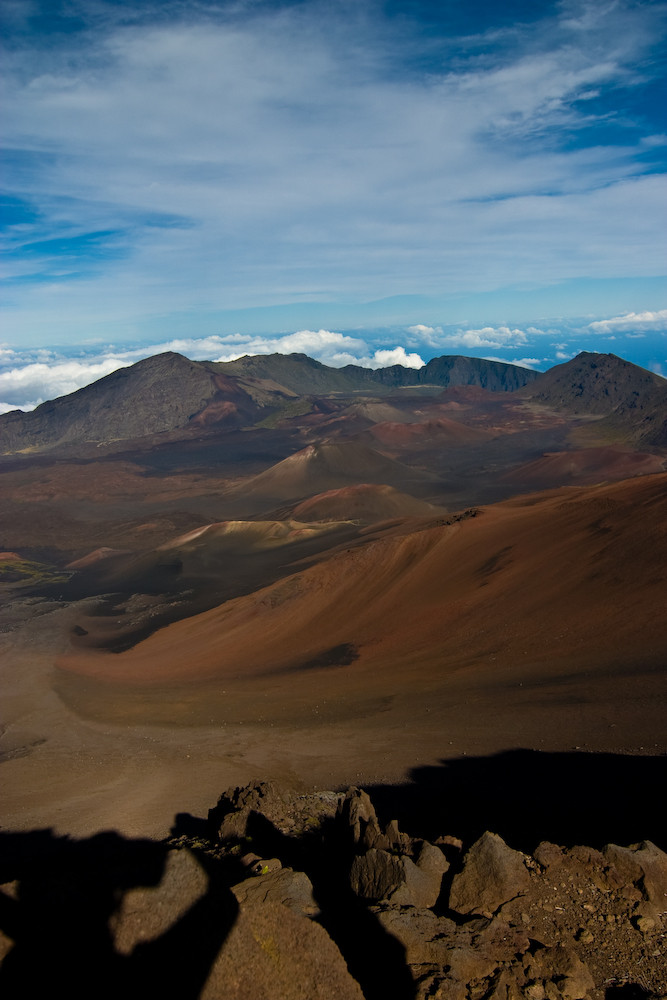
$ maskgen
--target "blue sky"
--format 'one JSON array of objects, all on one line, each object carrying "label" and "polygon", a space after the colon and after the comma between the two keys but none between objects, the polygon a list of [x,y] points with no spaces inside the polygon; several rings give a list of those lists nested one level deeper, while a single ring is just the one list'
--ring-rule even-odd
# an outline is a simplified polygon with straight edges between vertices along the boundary
[{"label": "blue sky", "polygon": [[3,0],[3,139],[2,200],[4,263],[0,357],[0,408],[32,405],[157,350],[173,347],[193,357],[227,358],[244,353],[299,349],[332,364],[420,363],[438,354],[459,353],[498,358],[544,369],[584,349],[611,351],[667,375],[666,188],[665,4],[643,0],[467,1],[317,0],[168,0],[128,3],[106,0]]}]

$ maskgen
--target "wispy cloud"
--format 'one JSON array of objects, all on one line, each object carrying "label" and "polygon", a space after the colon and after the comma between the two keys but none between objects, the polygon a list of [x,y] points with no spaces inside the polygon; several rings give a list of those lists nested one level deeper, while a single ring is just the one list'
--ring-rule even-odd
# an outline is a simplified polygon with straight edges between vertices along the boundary
[{"label": "wispy cloud", "polygon": [[211,312],[299,302],[366,301],[371,298],[549,283],[568,278],[643,275],[659,255],[665,233],[655,208],[666,191],[656,166],[665,149],[644,108],[638,113],[630,98],[648,86],[662,30],[659,6],[622,0],[605,6],[580,0],[512,29],[481,23],[475,36],[426,37],[416,19],[387,20],[380,4],[143,4],[73,3],[80,30],[51,35],[51,43],[25,32],[4,58],[6,181],[14,212],[4,240],[14,259],[8,277],[6,327],[14,338],[37,337],[44,329],[74,339],[152,333],[162,317],[180,318],[183,330]]},{"label": "wispy cloud", "polygon": [[624,315],[596,321],[589,324],[589,329],[601,333],[627,332],[629,336],[638,335],[643,331],[662,331],[667,332],[667,309],[656,311],[647,311],[639,313],[630,312]]}]

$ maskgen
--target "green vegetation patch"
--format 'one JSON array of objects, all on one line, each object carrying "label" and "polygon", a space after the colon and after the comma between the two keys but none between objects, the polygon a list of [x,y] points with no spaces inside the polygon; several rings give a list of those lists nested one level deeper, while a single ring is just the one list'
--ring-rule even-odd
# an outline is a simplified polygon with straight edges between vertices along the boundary
[{"label": "green vegetation patch", "polygon": [[282,421],[305,415],[311,412],[313,408],[312,400],[307,397],[303,397],[289,402],[256,424],[257,428],[274,429]]},{"label": "green vegetation patch", "polygon": [[70,575],[52,566],[27,559],[19,558],[0,558],[0,583],[5,584],[32,585],[44,583],[54,583],[65,582]]}]

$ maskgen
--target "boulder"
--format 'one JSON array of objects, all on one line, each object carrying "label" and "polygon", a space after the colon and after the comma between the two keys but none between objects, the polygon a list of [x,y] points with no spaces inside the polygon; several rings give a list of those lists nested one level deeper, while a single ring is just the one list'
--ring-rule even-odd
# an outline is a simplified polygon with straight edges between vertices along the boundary
[{"label": "boulder", "polygon": [[306,874],[300,871],[295,871],[290,868],[279,868],[264,873],[260,868],[260,874],[246,879],[232,887],[232,891],[239,903],[250,904],[266,902],[279,903],[298,913],[308,916],[315,916],[320,912],[313,895],[313,886]]},{"label": "boulder", "polygon": [[621,869],[634,883],[639,884],[647,901],[661,914],[667,912],[667,855],[650,841],[644,841],[640,845],[629,848],[623,848],[609,844],[605,850],[605,858],[613,863],[617,870]]},{"label": "boulder", "polygon": [[238,916],[225,942],[200,995],[201,1000],[277,1000],[364,1000],[361,988],[350,974],[338,948],[320,925],[277,902],[240,903]]},{"label": "boulder", "polygon": [[411,966],[421,966],[425,965],[440,966],[443,962],[446,943],[450,935],[455,935],[457,928],[453,921],[443,917],[437,917],[432,910],[412,907],[398,907],[385,904],[372,908],[381,926],[405,947],[405,962]]},{"label": "boulder", "polygon": [[574,951],[561,945],[541,948],[529,959],[526,965],[527,986],[524,992],[526,996],[539,1000],[550,995],[550,991],[544,987],[551,983],[557,987],[559,1000],[585,1000],[590,990],[595,989],[595,983],[589,969]]},{"label": "boulder", "polygon": [[446,867],[437,866],[431,857],[423,869],[406,856],[393,855],[386,851],[371,848],[365,854],[355,857],[351,867],[350,883],[353,890],[358,896],[373,901],[388,900],[397,905],[411,906],[426,908],[434,907],[440,893],[442,875]]},{"label": "boulder", "polygon": [[450,892],[449,903],[450,909],[464,915],[474,914],[490,917],[506,902],[526,892],[530,884],[530,876],[521,853],[508,847],[499,836],[487,831],[470,849],[465,856],[462,871],[454,877]]}]

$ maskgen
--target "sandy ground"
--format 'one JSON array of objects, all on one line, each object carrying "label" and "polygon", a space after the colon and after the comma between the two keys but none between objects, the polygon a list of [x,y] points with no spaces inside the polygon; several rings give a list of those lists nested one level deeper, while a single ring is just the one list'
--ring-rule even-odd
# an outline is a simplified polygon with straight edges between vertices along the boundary
[{"label": "sandy ground", "polygon": [[[91,695],[85,678],[62,678],[52,664],[68,645],[67,630],[81,616],[82,608],[34,603],[22,606],[23,623],[0,634],[0,681],[4,692],[0,754],[3,787],[0,826],[7,831],[51,827],[56,833],[81,836],[109,828],[131,836],[165,836],[181,812],[203,817],[225,788],[257,778],[276,778],[302,789],[406,781],[411,768],[519,747],[550,751],[606,751],[654,755],[667,750],[663,672],[585,675],[541,683],[520,671],[498,684],[482,666],[428,688],[416,687],[408,676],[404,685],[381,698],[374,689],[326,698],[326,683],[305,690],[291,677],[290,698],[283,677],[229,690],[213,685],[164,692],[164,703],[176,705],[179,725],[146,724],[139,691],[113,687]],[[196,707],[197,725],[186,725],[188,697]],[[214,722],[205,723],[202,705],[209,705]],[[16,608],[5,611],[15,622]]]}]

